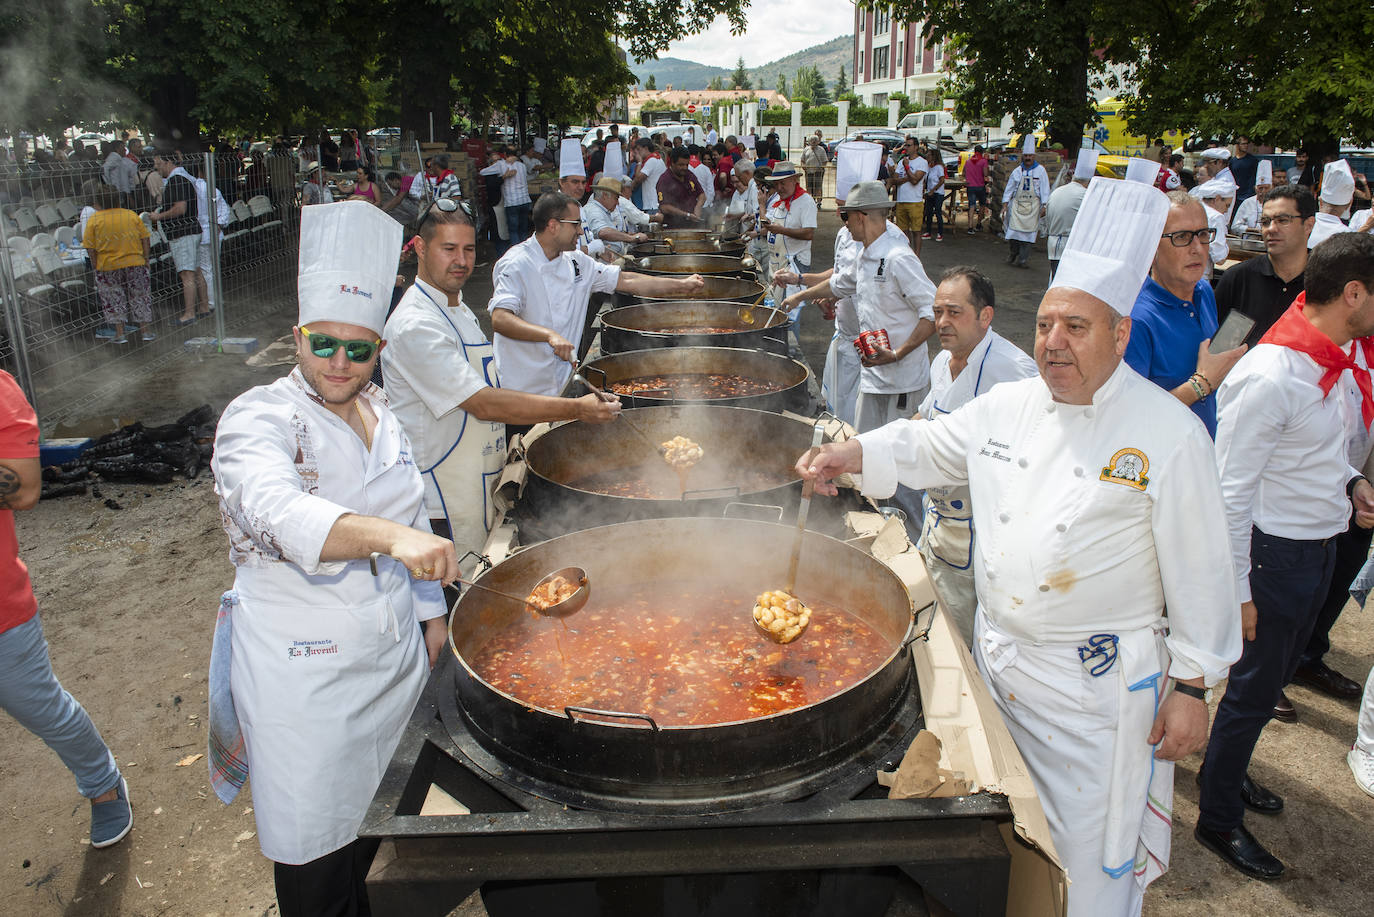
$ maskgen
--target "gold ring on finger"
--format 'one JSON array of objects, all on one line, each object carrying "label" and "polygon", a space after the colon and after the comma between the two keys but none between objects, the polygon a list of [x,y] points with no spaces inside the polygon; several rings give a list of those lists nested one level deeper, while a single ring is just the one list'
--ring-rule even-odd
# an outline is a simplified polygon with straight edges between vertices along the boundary
[{"label": "gold ring on finger", "polygon": [[410,572],[413,578],[419,579],[423,578],[427,572],[417,567],[415,568],[411,568]]}]

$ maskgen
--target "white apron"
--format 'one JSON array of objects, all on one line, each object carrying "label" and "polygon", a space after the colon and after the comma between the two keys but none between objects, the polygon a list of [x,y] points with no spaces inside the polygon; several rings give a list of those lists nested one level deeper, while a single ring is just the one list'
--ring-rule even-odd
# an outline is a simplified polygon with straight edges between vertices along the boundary
[{"label": "white apron", "polygon": [[[254,811],[262,853],[272,860],[293,865],[308,862],[352,843],[421,691],[428,671],[426,655],[411,603],[409,574],[400,563],[385,557],[378,562],[379,576],[372,578],[367,561],[353,562],[337,577],[310,577],[291,564],[238,568],[235,585],[240,604],[233,611],[231,678],[232,694],[251,766]],[[356,598],[351,602],[334,601],[336,589],[320,588],[314,581],[323,579],[347,588]]]},{"label": "white apron", "polygon": [[[421,469],[421,473],[432,481],[439,494],[442,510],[450,528],[452,540],[458,545],[483,545],[497,515],[492,494],[504,466],[507,453],[504,423],[481,420],[467,413],[457,439],[434,465]],[[468,363],[490,386],[497,387],[497,381],[493,377],[493,346],[485,337],[475,341],[466,340],[445,309],[439,308],[457,335]]]},{"label": "white apron", "polygon": [[1011,199],[1008,216],[1008,230],[1017,233],[1027,233],[1033,236],[1037,234],[1039,229],[1041,201],[1034,188],[1034,180],[1023,181],[1022,187],[1015,192]]}]

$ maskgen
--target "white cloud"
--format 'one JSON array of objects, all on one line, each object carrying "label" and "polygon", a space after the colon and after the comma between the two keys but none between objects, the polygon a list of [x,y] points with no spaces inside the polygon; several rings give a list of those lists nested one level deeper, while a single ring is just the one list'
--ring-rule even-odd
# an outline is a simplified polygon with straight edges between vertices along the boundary
[{"label": "white cloud", "polygon": [[852,3],[832,0],[753,0],[748,10],[748,29],[742,36],[731,35],[726,17],[719,17],[707,31],[672,45],[659,56],[680,58],[716,66],[734,68],[737,58],[743,56],[747,67],[756,67],[839,36],[853,34],[854,10]]}]

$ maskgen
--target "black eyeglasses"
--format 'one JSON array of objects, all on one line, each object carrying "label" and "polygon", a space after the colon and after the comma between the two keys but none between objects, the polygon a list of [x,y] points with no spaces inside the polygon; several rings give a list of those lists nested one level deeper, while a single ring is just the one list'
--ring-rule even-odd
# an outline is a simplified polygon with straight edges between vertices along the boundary
[{"label": "black eyeglasses", "polygon": [[1263,228],[1270,226],[1273,222],[1281,226],[1286,226],[1292,221],[1301,219],[1300,215],[1292,214],[1279,214],[1272,217],[1262,216],[1259,220],[1259,225]]},{"label": "black eyeglasses", "polygon": [[447,213],[453,213],[459,210],[460,206],[459,202],[451,198],[437,198],[426,207],[416,224],[417,231],[424,223],[434,209]]},{"label": "black eyeglasses", "polygon": [[314,356],[325,359],[331,358],[342,347],[347,358],[352,362],[361,364],[370,361],[381,343],[381,339],[367,340],[341,340],[325,334],[314,332],[302,325],[299,330],[306,339],[311,352]]},{"label": "black eyeglasses", "polygon": [[1161,238],[1168,239],[1174,247],[1188,247],[1196,237],[1206,243],[1210,243],[1215,239],[1217,231],[1213,226],[1201,229],[1193,230],[1183,230],[1162,234]]}]

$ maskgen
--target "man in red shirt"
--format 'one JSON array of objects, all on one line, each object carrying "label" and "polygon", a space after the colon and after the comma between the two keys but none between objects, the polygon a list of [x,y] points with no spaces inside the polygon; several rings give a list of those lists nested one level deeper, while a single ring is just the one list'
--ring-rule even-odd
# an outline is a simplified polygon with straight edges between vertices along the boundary
[{"label": "man in red shirt", "polygon": [[989,162],[981,145],[975,145],[973,154],[965,163],[963,168],[968,198],[968,210],[970,224],[966,232],[972,234],[983,229],[983,221],[988,211],[987,196],[987,179]]},{"label": "man in red shirt", "polygon": [[13,511],[30,509],[37,504],[42,489],[36,416],[13,377],[0,370],[0,707],[53,748],[76,778],[78,791],[92,801],[90,841],[94,847],[109,847],[126,837],[133,823],[127,788],[111,753],[84,709],[61,687],[52,670],[27,569],[19,558]]},{"label": "man in red shirt", "polygon": [[675,147],[670,153],[668,170],[658,178],[657,191],[659,210],[665,215],[668,228],[681,228],[701,225],[701,211],[705,201],[705,193],[696,177],[689,168],[689,151],[684,147]]}]

